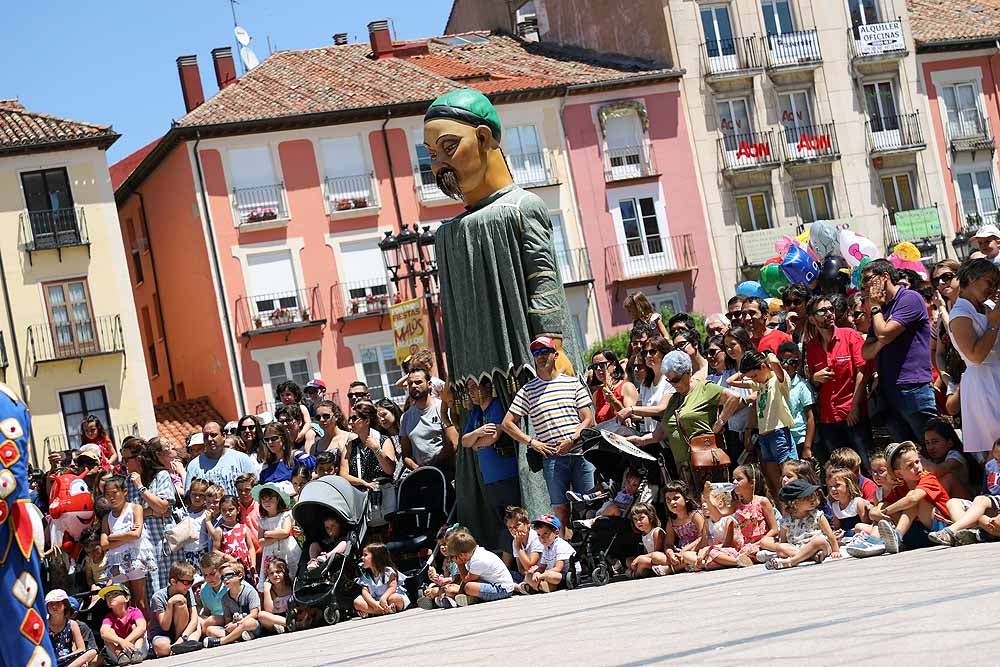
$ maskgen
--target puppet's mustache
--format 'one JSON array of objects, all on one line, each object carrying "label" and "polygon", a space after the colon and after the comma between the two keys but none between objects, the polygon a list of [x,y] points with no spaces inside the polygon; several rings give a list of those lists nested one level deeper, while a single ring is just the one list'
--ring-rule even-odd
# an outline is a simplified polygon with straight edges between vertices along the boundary
[{"label": "puppet's mustache", "polygon": [[442,168],[436,175],[436,182],[439,189],[447,196],[454,199],[459,200],[463,200],[463,194],[456,172],[450,168]]}]

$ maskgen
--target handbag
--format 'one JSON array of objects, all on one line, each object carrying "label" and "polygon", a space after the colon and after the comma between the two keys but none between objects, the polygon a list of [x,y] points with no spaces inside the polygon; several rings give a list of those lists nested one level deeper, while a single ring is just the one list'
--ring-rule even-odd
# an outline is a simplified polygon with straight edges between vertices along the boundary
[{"label": "handbag", "polygon": [[175,486],[175,497],[181,508],[184,512],[184,516],[178,520],[176,518],[177,514],[174,512],[175,522],[172,526],[167,527],[164,532],[165,544],[170,553],[178,552],[185,544],[200,538],[200,526],[196,528],[195,523],[187,513],[187,509]]},{"label": "handbag", "polygon": [[721,435],[716,433],[692,437],[688,437],[679,419],[679,415],[675,412],[674,416],[678,431],[690,447],[691,470],[710,470],[722,468],[727,468],[732,463],[728,454],[721,445]]}]

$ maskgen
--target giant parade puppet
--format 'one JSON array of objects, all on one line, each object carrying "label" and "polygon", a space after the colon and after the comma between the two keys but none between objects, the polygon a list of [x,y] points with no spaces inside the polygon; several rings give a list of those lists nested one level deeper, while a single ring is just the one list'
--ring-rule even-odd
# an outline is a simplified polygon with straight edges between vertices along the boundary
[{"label": "giant parade puppet", "polygon": [[[467,380],[489,378],[505,409],[519,386],[532,377],[533,364],[528,345],[539,335],[551,336],[560,352],[557,364],[562,372],[573,375],[571,361],[578,353],[564,333],[571,330],[566,298],[556,261],[548,208],[538,196],[515,185],[500,147],[502,129],[497,111],[484,94],[472,89],[460,89],[444,94],[432,103],[424,117],[424,137],[439,188],[447,195],[463,202],[467,211],[441,225],[435,236],[435,254],[438,262],[442,314],[449,381],[452,391],[461,396]],[[480,536],[499,536],[502,519],[487,500],[475,452],[460,446],[456,469],[458,521]],[[548,496],[537,465],[529,466],[523,446],[517,446],[522,500],[532,514],[549,510]],[[492,548],[501,547],[490,539],[484,541]]]},{"label": "giant parade puppet", "polygon": [[28,472],[29,413],[25,405],[5,385],[0,385],[0,620],[0,666],[53,667],[57,664],[46,627],[46,611],[40,583],[40,552],[43,545],[41,517],[30,502]]}]

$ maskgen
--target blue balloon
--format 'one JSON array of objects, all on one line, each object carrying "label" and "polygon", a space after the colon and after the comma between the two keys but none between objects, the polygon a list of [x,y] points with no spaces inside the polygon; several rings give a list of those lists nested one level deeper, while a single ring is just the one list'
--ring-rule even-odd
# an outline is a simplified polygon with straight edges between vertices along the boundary
[{"label": "blue balloon", "polygon": [[736,294],[739,295],[762,298],[766,300],[770,297],[758,281],[745,281],[737,285]]},{"label": "blue balloon", "polygon": [[820,271],[820,266],[806,250],[793,243],[783,259],[781,265],[781,269],[791,283],[800,283],[808,285],[812,283],[818,278]]}]

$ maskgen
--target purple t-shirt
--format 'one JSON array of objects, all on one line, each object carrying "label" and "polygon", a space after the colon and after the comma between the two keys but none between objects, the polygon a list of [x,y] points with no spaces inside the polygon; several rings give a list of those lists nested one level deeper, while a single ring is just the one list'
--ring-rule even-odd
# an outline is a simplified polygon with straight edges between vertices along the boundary
[{"label": "purple t-shirt", "polygon": [[[930,346],[930,329],[928,312],[923,298],[918,292],[901,286],[895,297],[882,309],[886,321],[893,320],[906,327],[904,331],[880,351],[876,358],[876,363],[880,384],[888,383],[895,384],[928,383],[932,381]],[[869,340],[874,339],[875,335],[869,332]]]}]

